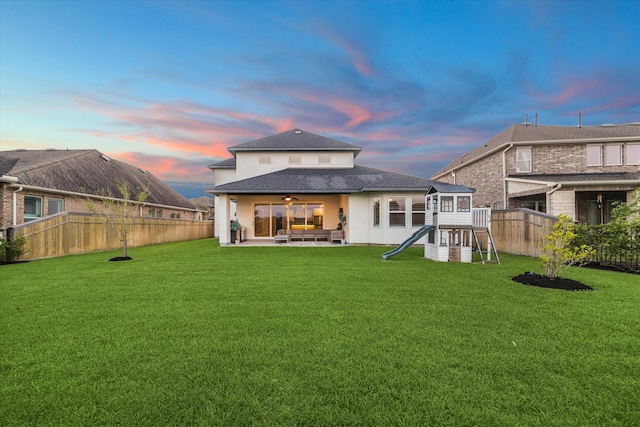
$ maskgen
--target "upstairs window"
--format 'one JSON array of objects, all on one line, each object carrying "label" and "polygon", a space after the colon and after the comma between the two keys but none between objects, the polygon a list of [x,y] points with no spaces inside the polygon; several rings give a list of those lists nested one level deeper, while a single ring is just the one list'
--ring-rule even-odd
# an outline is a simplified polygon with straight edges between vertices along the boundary
[{"label": "upstairs window", "polygon": [[268,165],[270,165],[272,162],[272,156],[263,154],[264,155],[259,155],[259,164]]},{"label": "upstairs window", "polygon": [[516,173],[528,173],[532,171],[532,151],[531,147],[517,147],[516,150]]},{"label": "upstairs window", "polygon": [[318,157],[318,164],[330,164],[331,162],[331,158],[330,154],[319,154]]},{"label": "upstairs window", "polygon": [[627,165],[640,165],[640,144],[636,143],[632,144],[626,144],[626,159]]},{"label": "upstairs window", "polygon": [[609,166],[622,165],[622,145],[618,144],[607,144],[605,147],[605,165]]},{"label": "upstairs window", "polygon": [[289,163],[292,164],[301,164],[301,155],[299,154],[290,154],[289,157]]},{"label": "upstairs window", "polygon": [[42,217],[42,201],[41,197],[29,196],[24,196],[24,220],[27,221]]},{"label": "upstairs window", "polygon": [[587,145],[586,150],[586,166],[602,166],[602,145]]}]

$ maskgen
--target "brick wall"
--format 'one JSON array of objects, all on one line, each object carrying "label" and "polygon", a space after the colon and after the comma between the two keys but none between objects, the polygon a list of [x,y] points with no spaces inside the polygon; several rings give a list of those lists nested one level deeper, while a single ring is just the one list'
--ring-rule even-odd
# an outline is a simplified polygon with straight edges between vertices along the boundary
[{"label": "brick wall", "polygon": [[[556,145],[532,145],[532,174],[557,174],[580,173],[619,172],[638,172],[638,165],[598,166],[586,166],[586,144],[568,144]],[[503,202],[503,175],[502,149],[480,160],[464,166],[456,171],[455,182],[476,189],[474,196],[474,205],[479,206],[489,205],[493,208]],[[575,201],[570,208],[565,198],[569,196],[570,190],[553,198],[554,205],[549,213],[556,214],[560,212],[567,213],[572,212],[575,216]],[[507,151],[505,156],[506,174],[526,179],[529,174],[516,174],[515,155],[515,146]],[[443,182],[454,183],[454,179],[451,174],[437,179]],[[626,153],[623,147],[623,160]],[[616,191],[616,188],[609,188],[610,191]],[[515,206],[505,206],[509,208]]]}]

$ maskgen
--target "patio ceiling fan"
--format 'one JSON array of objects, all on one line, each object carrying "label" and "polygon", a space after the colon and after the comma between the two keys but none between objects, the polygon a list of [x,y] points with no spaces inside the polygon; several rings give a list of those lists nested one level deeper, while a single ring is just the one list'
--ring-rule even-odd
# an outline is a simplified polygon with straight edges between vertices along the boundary
[{"label": "patio ceiling fan", "polygon": [[282,200],[289,201],[296,201],[299,199],[291,196],[291,195],[288,194],[286,195],[282,198]]}]

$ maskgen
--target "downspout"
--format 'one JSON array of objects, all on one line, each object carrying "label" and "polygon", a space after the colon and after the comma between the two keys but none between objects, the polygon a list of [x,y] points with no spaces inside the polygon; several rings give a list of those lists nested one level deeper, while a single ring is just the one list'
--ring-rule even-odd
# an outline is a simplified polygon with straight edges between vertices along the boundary
[{"label": "downspout", "polygon": [[15,227],[17,224],[17,194],[15,193],[22,191],[23,187],[21,186],[13,192],[13,226]]},{"label": "downspout", "polygon": [[546,196],[547,212],[545,213],[550,213],[549,211],[551,206],[550,201],[550,195],[561,188],[562,188],[562,184],[560,183],[558,183],[554,188],[547,192],[546,191]]},{"label": "downspout", "polygon": [[506,170],[506,152],[513,147],[513,143],[512,143],[502,152],[502,156],[503,178],[503,209],[507,209],[507,184],[506,179],[507,175]]}]

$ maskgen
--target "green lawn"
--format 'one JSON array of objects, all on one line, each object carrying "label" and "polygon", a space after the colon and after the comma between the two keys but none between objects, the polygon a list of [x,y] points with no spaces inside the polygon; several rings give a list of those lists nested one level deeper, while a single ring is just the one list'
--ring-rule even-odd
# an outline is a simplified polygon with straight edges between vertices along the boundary
[{"label": "green lawn", "polygon": [[221,247],[211,239],[131,249],[132,262],[106,262],[119,252],[89,254],[0,266],[0,426],[44,425],[66,426],[121,425],[171,426],[188,425],[274,425],[561,426],[637,426],[640,419],[640,276],[573,268],[562,274],[596,288],[591,292],[573,292],[525,286],[509,280],[514,275],[539,268],[536,259],[501,254],[502,265],[438,263],[423,258],[421,250],[413,247],[388,261],[381,261],[382,247]]}]

